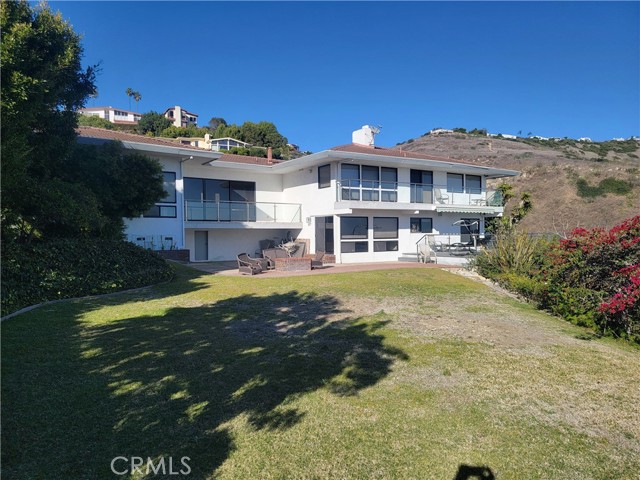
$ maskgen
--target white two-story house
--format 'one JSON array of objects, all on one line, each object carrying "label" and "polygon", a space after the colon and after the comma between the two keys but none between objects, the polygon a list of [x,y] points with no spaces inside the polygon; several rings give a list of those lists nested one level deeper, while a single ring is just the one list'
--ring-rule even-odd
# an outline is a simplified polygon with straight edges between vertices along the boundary
[{"label": "white two-story house", "polygon": [[260,240],[272,240],[276,243],[289,238],[307,242],[312,253],[321,250],[334,255],[337,263],[396,261],[406,252],[415,252],[417,243],[428,234],[438,236],[443,243],[467,241],[470,234],[483,234],[485,218],[503,215],[501,200],[487,188],[487,179],[514,176],[516,171],[479,166],[448,158],[443,158],[374,146],[372,133],[367,126],[353,133],[353,142],[288,161],[226,154],[176,144],[165,140],[82,126],[79,130],[81,142],[96,143],[118,139],[125,147],[158,159],[163,166],[166,196],[142,217],[126,220],[128,240],[154,249],[187,248],[192,261],[234,260],[239,252],[258,252]]}]

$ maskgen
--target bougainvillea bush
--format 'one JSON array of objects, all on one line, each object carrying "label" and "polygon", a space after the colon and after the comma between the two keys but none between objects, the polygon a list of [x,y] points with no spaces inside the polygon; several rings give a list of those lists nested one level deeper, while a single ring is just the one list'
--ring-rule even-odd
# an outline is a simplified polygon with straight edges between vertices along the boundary
[{"label": "bougainvillea bush", "polygon": [[[640,216],[636,216],[609,230],[600,228],[588,229],[576,229],[566,238],[549,242],[536,240],[523,233],[507,232],[497,236],[497,247],[478,255],[475,266],[481,274],[536,302],[542,307],[579,325],[591,327],[602,333],[632,339],[640,343]],[[525,258],[527,262],[513,262],[512,258]],[[518,241],[510,241],[511,237],[519,237]]]},{"label": "bougainvillea bush", "polygon": [[550,249],[546,267],[542,272],[542,279],[547,285],[545,303],[547,308],[579,324],[597,327],[603,332],[640,340],[640,216],[636,216],[607,231],[601,228],[574,230],[569,237],[553,244]]}]

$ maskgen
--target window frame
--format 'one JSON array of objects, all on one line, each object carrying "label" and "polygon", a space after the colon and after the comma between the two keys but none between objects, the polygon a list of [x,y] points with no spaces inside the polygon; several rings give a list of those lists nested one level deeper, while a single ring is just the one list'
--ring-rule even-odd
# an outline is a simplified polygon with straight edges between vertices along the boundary
[{"label": "window frame", "polygon": [[[324,165],[318,166],[317,177],[318,185],[318,189],[330,188],[331,184],[331,164]],[[323,182],[323,174],[326,170],[326,174],[327,178]]]},{"label": "window frame", "polygon": [[[177,207],[174,205],[165,205],[155,204],[146,212],[141,215],[145,218],[177,218]],[[169,209],[173,209],[173,215],[162,215],[162,208]],[[153,209],[157,209],[158,213],[154,214],[150,213]]]},{"label": "window frame", "polygon": [[[433,218],[431,217],[410,217],[410,233],[433,233]],[[428,231],[423,231],[423,221],[425,220],[429,220],[431,225],[430,230]],[[417,220],[419,228],[416,230],[413,229],[413,226],[416,222]]]},{"label": "window frame", "polygon": [[[177,197],[176,182],[177,176],[176,172],[167,171],[163,171],[163,190],[168,194],[156,203],[166,203],[175,204],[177,201]],[[164,189],[167,183],[171,184],[171,181],[167,182],[166,175],[172,175],[173,177],[172,186],[173,184],[173,192],[168,192]],[[173,198],[169,199],[166,198]]]},{"label": "window frame", "polygon": [[[399,239],[399,217],[373,217],[373,240],[382,240]],[[379,236],[380,234],[376,228],[376,221],[380,220],[395,220],[395,235],[391,236]],[[387,231],[392,233],[392,230]]]},{"label": "window frame", "polygon": [[[340,219],[340,240],[352,240],[368,240],[369,226],[369,218],[365,216],[341,216]],[[364,220],[365,233],[362,235],[355,235],[355,229],[362,225],[357,224],[351,229],[353,233],[345,237],[345,233],[344,222],[344,221],[348,220]]]}]

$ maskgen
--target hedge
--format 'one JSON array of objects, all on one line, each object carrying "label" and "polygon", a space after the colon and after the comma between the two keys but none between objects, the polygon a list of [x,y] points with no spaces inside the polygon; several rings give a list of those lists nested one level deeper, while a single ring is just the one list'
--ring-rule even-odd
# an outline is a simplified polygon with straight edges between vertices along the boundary
[{"label": "hedge", "polygon": [[25,307],[46,301],[107,293],[146,286],[171,279],[174,272],[167,262],[156,254],[128,242],[113,240],[91,239],[57,239],[29,244],[4,244],[2,251],[1,276],[1,312],[3,316]]}]

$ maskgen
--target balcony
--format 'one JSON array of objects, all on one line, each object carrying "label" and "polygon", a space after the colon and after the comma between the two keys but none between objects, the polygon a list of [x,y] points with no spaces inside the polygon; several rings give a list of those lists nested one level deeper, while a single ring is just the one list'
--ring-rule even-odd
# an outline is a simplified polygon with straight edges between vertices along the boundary
[{"label": "balcony", "polygon": [[436,210],[446,211],[448,207],[458,207],[462,206],[473,207],[494,207],[502,210],[502,197],[501,192],[472,188],[460,189],[456,191],[448,191],[446,185],[441,185],[365,180],[343,180],[337,182],[337,196],[336,200],[338,203],[347,202],[351,204],[355,202],[374,202],[378,205],[374,208],[394,208],[391,204],[424,204],[435,206]]},{"label": "balcony", "polygon": [[210,201],[198,201],[186,200],[185,205],[185,220],[191,222],[228,222],[251,223],[262,223],[272,225],[277,224],[298,224],[302,222],[301,204],[256,202]]}]

